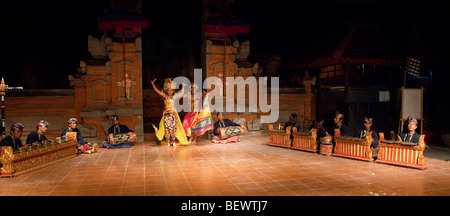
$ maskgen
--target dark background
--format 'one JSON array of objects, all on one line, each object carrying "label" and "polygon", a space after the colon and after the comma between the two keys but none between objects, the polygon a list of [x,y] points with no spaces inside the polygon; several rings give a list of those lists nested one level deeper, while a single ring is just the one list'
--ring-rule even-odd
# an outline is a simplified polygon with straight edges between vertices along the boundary
[{"label": "dark background", "polygon": [[[449,76],[450,43],[448,37],[448,6],[445,1],[369,0],[313,0],[303,1],[279,0],[275,1],[263,0],[235,0],[232,5],[233,15],[247,21],[250,26],[250,34],[238,35],[238,39],[249,39],[251,43],[250,62],[257,62],[253,56],[270,55],[283,55],[283,62],[287,62],[324,40],[337,30],[343,28],[346,22],[353,18],[358,17],[366,22],[383,25],[405,44],[405,52],[422,60],[422,70],[433,71],[432,88],[430,95],[432,111],[440,121],[440,126],[447,127],[450,122],[446,111],[449,104],[447,96]],[[103,32],[98,30],[97,20],[103,15],[104,9],[109,7],[109,0],[49,1],[0,1],[0,40],[2,45],[0,51],[0,74],[9,86],[22,86],[27,89],[70,89],[68,75],[75,74],[81,60],[86,61],[91,58],[87,45],[87,35],[100,37]],[[144,79],[164,76],[183,75],[193,68],[201,68],[201,25],[202,1],[144,1],[142,5],[143,15],[149,19],[149,28],[143,30],[143,59]],[[290,77],[281,70],[278,75],[282,77]],[[148,88],[148,83],[144,81],[144,88]]]},{"label": "dark background", "polygon": [[[351,18],[358,17],[370,23],[378,23],[392,29],[416,46],[410,48],[422,58],[441,60],[449,58],[449,42],[447,32],[447,6],[444,1],[341,0],[294,1],[280,0],[276,1],[260,0],[235,0],[232,6],[233,14],[249,22],[251,33],[238,37],[251,39],[251,54],[282,54],[286,60],[299,54],[323,40]],[[103,15],[103,9],[110,7],[107,0],[88,1],[83,0],[58,2],[43,0],[45,1],[4,1],[0,3],[1,28],[0,37],[2,44],[0,73],[11,86],[23,86],[27,88],[69,88],[67,75],[76,73],[80,60],[88,60],[90,55],[87,49],[87,35],[99,37],[103,34],[98,30],[97,19]],[[200,67],[201,19],[202,1],[180,1],[143,1],[143,15],[149,19],[149,28],[144,30],[144,61],[151,62],[152,69],[161,65],[166,68],[175,67],[178,61],[172,61],[172,59],[189,57],[196,67]],[[412,22],[417,25],[417,37],[412,37],[410,26]],[[22,82],[31,78],[34,82]]]}]

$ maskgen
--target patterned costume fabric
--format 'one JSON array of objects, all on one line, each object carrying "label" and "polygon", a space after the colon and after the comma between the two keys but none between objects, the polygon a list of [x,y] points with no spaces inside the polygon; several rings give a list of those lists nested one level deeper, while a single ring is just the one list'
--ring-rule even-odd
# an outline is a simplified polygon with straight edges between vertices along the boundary
[{"label": "patterned costume fabric", "polygon": [[177,120],[174,114],[172,113],[166,113],[164,114],[164,118],[165,136],[166,140],[174,141],[176,136],[177,126]]},{"label": "patterned costume fabric", "polygon": [[[182,125],[178,114],[175,109],[174,105],[174,100],[170,98],[165,98],[164,101],[165,111],[163,112],[163,116],[159,124],[159,129],[154,125],[155,133],[159,141],[160,141],[164,141],[160,143],[166,146],[168,141],[175,141],[176,138],[180,142],[176,144],[183,145],[189,145],[190,143],[186,135]],[[165,138],[165,141],[162,140]]]},{"label": "patterned costume fabric", "polygon": [[200,112],[197,112],[199,109],[201,98],[197,93],[197,97],[193,96],[191,100],[191,112],[187,113],[183,121],[183,128],[187,136],[193,137],[197,137],[203,135],[207,131],[213,129],[213,124],[210,111],[208,100],[208,94],[203,99],[202,104]]}]

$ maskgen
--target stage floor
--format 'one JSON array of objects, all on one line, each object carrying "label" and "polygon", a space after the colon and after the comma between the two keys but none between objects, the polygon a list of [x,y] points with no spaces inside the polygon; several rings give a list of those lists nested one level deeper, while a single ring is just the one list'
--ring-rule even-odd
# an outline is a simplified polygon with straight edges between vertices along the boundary
[{"label": "stage floor", "polygon": [[[253,196],[276,196],[280,195],[293,196],[443,196],[450,195],[450,162],[426,157],[427,170],[422,170],[336,157],[278,147],[268,146],[268,135],[248,135],[242,137],[240,143],[226,144],[214,144],[205,139],[200,139],[195,145],[171,147],[159,146],[153,141],[137,142],[132,148],[122,149],[101,149],[95,154],[83,154],[76,157],[41,169],[12,178],[0,178],[0,195],[5,196],[204,196]],[[150,137],[155,134],[145,134]]]}]

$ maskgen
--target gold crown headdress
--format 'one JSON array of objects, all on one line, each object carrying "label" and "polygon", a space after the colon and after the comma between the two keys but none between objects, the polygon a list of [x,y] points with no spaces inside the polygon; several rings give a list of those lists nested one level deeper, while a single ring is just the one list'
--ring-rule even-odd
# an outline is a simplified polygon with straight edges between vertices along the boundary
[{"label": "gold crown headdress", "polygon": [[172,89],[172,79],[170,78],[166,78],[163,86],[164,91],[166,91],[168,89]]}]

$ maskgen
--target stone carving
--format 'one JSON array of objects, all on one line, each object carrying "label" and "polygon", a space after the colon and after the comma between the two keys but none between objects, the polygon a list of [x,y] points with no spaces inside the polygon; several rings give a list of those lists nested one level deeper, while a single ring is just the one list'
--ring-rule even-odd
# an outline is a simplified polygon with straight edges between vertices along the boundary
[{"label": "stone carving", "polygon": [[120,86],[124,88],[125,90],[125,95],[127,99],[131,98],[131,87],[134,85],[136,85],[136,81],[134,81],[128,78],[128,73],[125,73],[125,79],[119,82],[117,82],[117,86]]},{"label": "stone carving", "polygon": [[88,128],[90,127],[84,124],[77,124],[77,128],[80,130],[83,137],[95,137],[97,136],[96,131],[97,133],[97,127],[95,126],[91,127],[93,128]]},{"label": "stone carving", "polygon": [[232,120],[232,121],[236,123],[242,125],[240,124],[244,124],[246,120],[244,119],[246,118],[237,117]]},{"label": "stone carving", "polygon": [[249,131],[255,131],[260,130],[262,125],[261,120],[262,119],[257,118],[255,119],[251,122],[249,122],[251,121],[247,122],[247,127]]},{"label": "stone carving", "polygon": [[80,61],[80,69],[79,67],[78,72],[82,73],[86,73],[87,71],[86,62],[82,61]]},{"label": "stone carving", "polygon": [[251,41],[247,40],[243,42],[242,41],[238,47],[236,57],[237,60],[246,60],[250,53],[250,42]]},{"label": "stone carving", "polygon": [[106,48],[105,37],[104,35],[99,39],[96,38],[91,35],[89,35],[88,38],[88,49],[91,54],[93,57],[94,58],[103,58],[107,56]]}]

